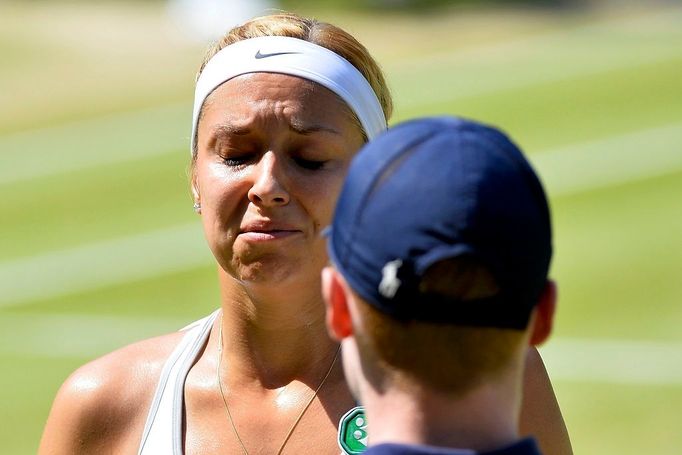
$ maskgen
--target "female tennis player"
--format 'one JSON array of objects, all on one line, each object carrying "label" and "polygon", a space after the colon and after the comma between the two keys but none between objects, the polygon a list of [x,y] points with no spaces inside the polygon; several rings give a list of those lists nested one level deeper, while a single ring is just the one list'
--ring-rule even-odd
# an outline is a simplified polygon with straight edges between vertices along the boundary
[{"label": "female tennis player", "polygon": [[[289,14],[261,17],[231,30],[208,53],[196,83],[191,143],[193,207],[201,217],[207,242],[217,262],[221,296],[220,309],[178,332],[133,344],[85,365],[69,377],[55,399],[40,446],[41,454],[110,453],[168,454],[297,453],[338,454],[337,431],[340,417],[356,405],[344,381],[338,345],[326,335],[319,273],[328,260],[321,231],[328,223],[350,160],[363,143],[384,130],[393,106],[381,71],[366,49],[347,33],[335,26]],[[530,352],[522,431],[535,434],[547,454],[571,453],[567,435],[549,380],[535,350]]]}]

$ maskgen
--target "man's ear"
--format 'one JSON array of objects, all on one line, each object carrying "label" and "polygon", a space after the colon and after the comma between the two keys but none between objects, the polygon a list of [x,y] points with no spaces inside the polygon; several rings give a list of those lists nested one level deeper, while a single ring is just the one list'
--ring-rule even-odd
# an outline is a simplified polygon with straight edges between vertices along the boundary
[{"label": "man's ear", "polygon": [[326,324],[329,335],[334,339],[339,341],[353,334],[351,314],[348,306],[350,295],[348,286],[341,274],[334,268],[329,266],[322,269],[322,290],[326,311]]},{"label": "man's ear", "polygon": [[553,321],[556,307],[557,297],[557,284],[552,280],[548,280],[538,303],[534,311],[534,315],[531,320],[532,325],[531,329],[530,344],[534,346],[541,344],[550,336],[553,326]]}]

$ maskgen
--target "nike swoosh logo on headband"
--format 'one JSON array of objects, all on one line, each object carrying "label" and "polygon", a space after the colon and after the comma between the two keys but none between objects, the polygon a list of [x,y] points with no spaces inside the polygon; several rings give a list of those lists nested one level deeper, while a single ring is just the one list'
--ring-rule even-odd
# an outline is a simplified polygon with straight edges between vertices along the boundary
[{"label": "nike swoosh logo on headband", "polygon": [[281,52],[267,53],[263,54],[260,50],[258,50],[255,55],[255,59],[259,59],[266,58],[279,55],[294,54],[301,54],[301,52]]}]

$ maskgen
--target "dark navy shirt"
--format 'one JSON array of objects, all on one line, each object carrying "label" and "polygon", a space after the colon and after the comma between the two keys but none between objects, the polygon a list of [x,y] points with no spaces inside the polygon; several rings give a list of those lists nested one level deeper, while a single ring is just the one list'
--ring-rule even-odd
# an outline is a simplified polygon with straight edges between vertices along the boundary
[{"label": "dark navy shirt", "polygon": [[534,439],[530,438],[525,438],[512,445],[495,450],[486,452],[475,452],[470,450],[421,445],[407,445],[391,443],[385,443],[370,447],[362,453],[365,455],[542,455]]}]

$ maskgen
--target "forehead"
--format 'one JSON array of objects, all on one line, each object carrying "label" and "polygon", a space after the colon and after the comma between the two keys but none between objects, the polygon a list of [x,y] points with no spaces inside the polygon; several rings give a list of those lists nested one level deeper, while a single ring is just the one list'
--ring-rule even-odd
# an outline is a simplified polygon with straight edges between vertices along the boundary
[{"label": "forehead", "polygon": [[255,120],[260,117],[271,117],[303,122],[315,121],[316,123],[329,124],[339,128],[356,127],[351,110],[337,95],[328,89],[314,82],[294,76],[272,73],[253,73],[238,76],[225,82],[211,93],[207,98],[203,108],[200,123],[204,120],[227,121],[237,122]]}]

